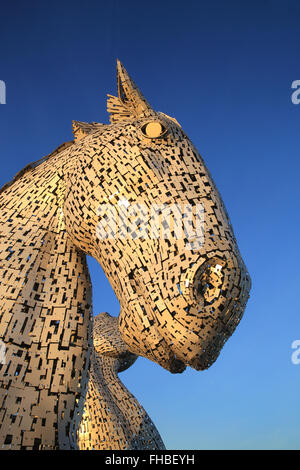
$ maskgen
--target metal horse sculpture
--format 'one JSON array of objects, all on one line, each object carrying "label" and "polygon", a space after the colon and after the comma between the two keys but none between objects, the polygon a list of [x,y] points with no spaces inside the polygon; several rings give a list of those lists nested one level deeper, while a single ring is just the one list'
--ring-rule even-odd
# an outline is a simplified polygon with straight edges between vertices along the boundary
[{"label": "metal horse sculpture", "polygon": [[[182,372],[188,365],[199,371],[208,368],[216,359],[223,345],[234,331],[243,314],[250,290],[250,279],[239,252],[230,222],[219,194],[201,157],[176,120],[153,110],[119,61],[117,67],[118,97],[108,96],[111,125],[74,122],[75,140],[62,145],[50,155],[26,167],[2,188],[0,195],[1,215],[1,284],[0,339],[6,353],[0,367],[0,448],[5,449],[155,449],[164,448],[161,438],[147,414],[118,378],[117,373],[131,365],[139,354],[175,373]],[[100,263],[120,302],[120,314],[118,318],[102,313],[94,319],[94,349],[91,286],[85,254],[91,255]],[[165,215],[170,207],[180,212],[180,207],[201,207],[204,215],[201,237],[178,236],[177,229]],[[162,205],[162,226],[168,230],[168,236],[148,236],[142,222],[154,205]],[[109,206],[121,217],[127,214],[127,231],[116,236],[115,221],[104,212]]]}]

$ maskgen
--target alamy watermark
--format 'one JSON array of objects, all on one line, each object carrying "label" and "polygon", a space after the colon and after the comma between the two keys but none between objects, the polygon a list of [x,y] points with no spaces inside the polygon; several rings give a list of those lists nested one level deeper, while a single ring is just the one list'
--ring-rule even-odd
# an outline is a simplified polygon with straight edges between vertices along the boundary
[{"label": "alamy watermark", "polygon": [[130,204],[128,200],[124,198],[118,201],[118,206],[111,204],[104,204],[100,205],[97,212],[100,219],[96,229],[96,237],[101,240],[123,239],[127,238],[136,239],[145,239],[184,240],[185,249],[192,250],[200,249],[204,243],[204,207],[202,203],[193,205],[187,204],[155,204],[150,207],[144,204]]},{"label": "alamy watermark", "polygon": [[0,104],[6,104],[6,85],[4,81],[2,80],[0,80]]},{"label": "alamy watermark", "polygon": [[294,80],[292,83],[291,88],[296,90],[292,93],[291,98],[292,103],[296,105],[300,103],[300,80]]},{"label": "alamy watermark", "polygon": [[295,365],[299,365],[300,363],[300,340],[294,340],[291,346],[292,350],[293,348],[294,350],[291,356],[291,362]]},{"label": "alamy watermark", "polygon": [[0,365],[5,365],[6,363],[6,348],[5,344],[1,339],[0,342]]}]

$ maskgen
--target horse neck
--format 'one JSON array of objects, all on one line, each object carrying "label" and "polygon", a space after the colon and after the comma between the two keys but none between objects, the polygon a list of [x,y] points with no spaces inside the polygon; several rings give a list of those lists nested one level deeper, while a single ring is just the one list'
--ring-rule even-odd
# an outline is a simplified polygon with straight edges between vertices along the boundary
[{"label": "horse neck", "polygon": [[[6,364],[0,367],[0,386],[8,392],[0,400],[0,408],[6,411],[0,420],[0,429],[9,429],[13,439],[13,448],[32,448],[34,442],[44,442],[49,448],[70,447],[68,426],[75,426],[72,419],[79,419],[74,411],[75,400],[79,399],[87,383],[91,329],[91,285],[85,256],[70,240],[65,230],[60,205],[60,187],[62,183],[58,168],[43,164],[16,181],[0,194],[0,259],[0,338],[6,345]],[[25,416],[22,423],[23,438],[20,434],[19,421],[11,422],[10,417],[15,413]],[[61,414],[53,413],[54,404],[49,397],[56,395],[60,397],[58,405]],[[5,435],[0,433],[0,448],[5,441]]]},{"label": "horse neck", "polygon": [[[80,253],[69,239],[65,231],[61,231],[57,233],[46,230],[25,220],[24,224],[20,223],[10,230],[9,238],[2,239],[1,248],[3,258],[1,264],[0,292],[1,302],[1,313],[11,312],[6,322],[0,321],[0,338],[11,340],[15,343],[29,345],[39,334],[36,321],[38,317],[55,312],[63,319],[65,315],[65,311],[73,306],[79,307],[87,301],[88,294],[86,290],[89,283],[89,278],[85,256],[81,251]],[[30,311],[31,315],[23,315]]]},{"label": "horse neck", "polygon": [[[85,255],[77,250],[69,238],[64,228],[63,214],[61,207],[62,181],[56,167],[52,173],[47,166],[22,177],[0,195],[0,205],[1,209],[0,224],[1,235],[0,240],[0,295],[2,299],[1,308],[10,309],[13,304],[24,306],[25,310],[32,309],[38,310],[42,308],[69,308],[74,300],[80,303],[85,301],[83,290],[74,296],[75,287],[74,278],[89,281],[88,276]],[[5,322],[1,321],[0,330],[0,338],[4,333],[5,326],[10,326]],[[29,323],[26,328],[20,325],[22,332],[22,341],[24,341],[25,329],[29,335]],[[68,295],[72,289],[72,296]],[[29,339],[25,341],[26,345]]]},{"label": "horse neck", "polygon": [[[93,449],[98,450],[116,449],[121,450],[136,449],[141,450],[165,449],[163,441],[150,417],[131,392],[127,389],[118,376],[119,359],[99,354],[94,351],[91,361],[89,388],[85,403],[84,410],[78,433],[79,450]],[[104,428],[103,423],[106,423]]]}]

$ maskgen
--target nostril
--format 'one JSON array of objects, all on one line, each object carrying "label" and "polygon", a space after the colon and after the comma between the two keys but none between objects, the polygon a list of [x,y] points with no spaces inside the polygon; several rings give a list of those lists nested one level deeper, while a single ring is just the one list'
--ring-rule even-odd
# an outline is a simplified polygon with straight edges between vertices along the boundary
[{"label": "nostril", "polygon": [[212,258],[214,259],[209,260],[202,264],[196,272],[192,284],[192,295],[195,300],[205,305],[211,304],[219,297],[222,292],[222,287],[224,283],[225,273],[225,268],[226,264],[224,261],[217,258]]},{"label": "nostril", "polygon": [[131,270],[128,276],[129,281],[133,292],[135,295],[137,292],[137,285],[135,280],[135,276],[134,274],[136,270],[137,269],[132,269],[134,270]]},{"label": "nostril", "polygon": [[[143,295],[144,295],[143,282],[141,278],[141,274],[138,270],[137,268],[133,268],[128,275],[129,282],[131,287],[134,294]],[[143,273],[144,272],[148,270],[147,269],[143,267],[142,268]]]}]

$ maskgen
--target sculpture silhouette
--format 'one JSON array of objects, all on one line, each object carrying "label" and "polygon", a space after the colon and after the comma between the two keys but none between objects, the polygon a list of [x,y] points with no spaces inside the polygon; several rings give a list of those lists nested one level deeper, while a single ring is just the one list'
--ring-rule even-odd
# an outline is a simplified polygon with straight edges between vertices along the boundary
[{"label": "sculpture silhouette", "polygon": [[[207,369],[216,359],[223,345],[234,331],[243,314],[250,290],[250,279],[239,252],[226,210],[203,160],[176,120],[152,109],[119,61],[117,67],[118,97],[108,96],[111,125],[73,122],[75,141],[64,144],[47,157],[28,165],[3,187],[0,194],[1,216],[1,285],[0,338],[5,345],[6,357],[0,368],[0,449],[137,448],[164,448],[161,439],[149,417],[117,378],[117,371],[130,365],[136,355],[144,356],[173,372],[182,372],[187,365],[199,370]],[[120,302],[120,312],[118,321],[105,314],[96,317],[95,352],[92,347],[92,309],[91,284],[86,261],[86,253],[99,261]],[[178,229],[181,221],[184,228],[181,236]]]}]

